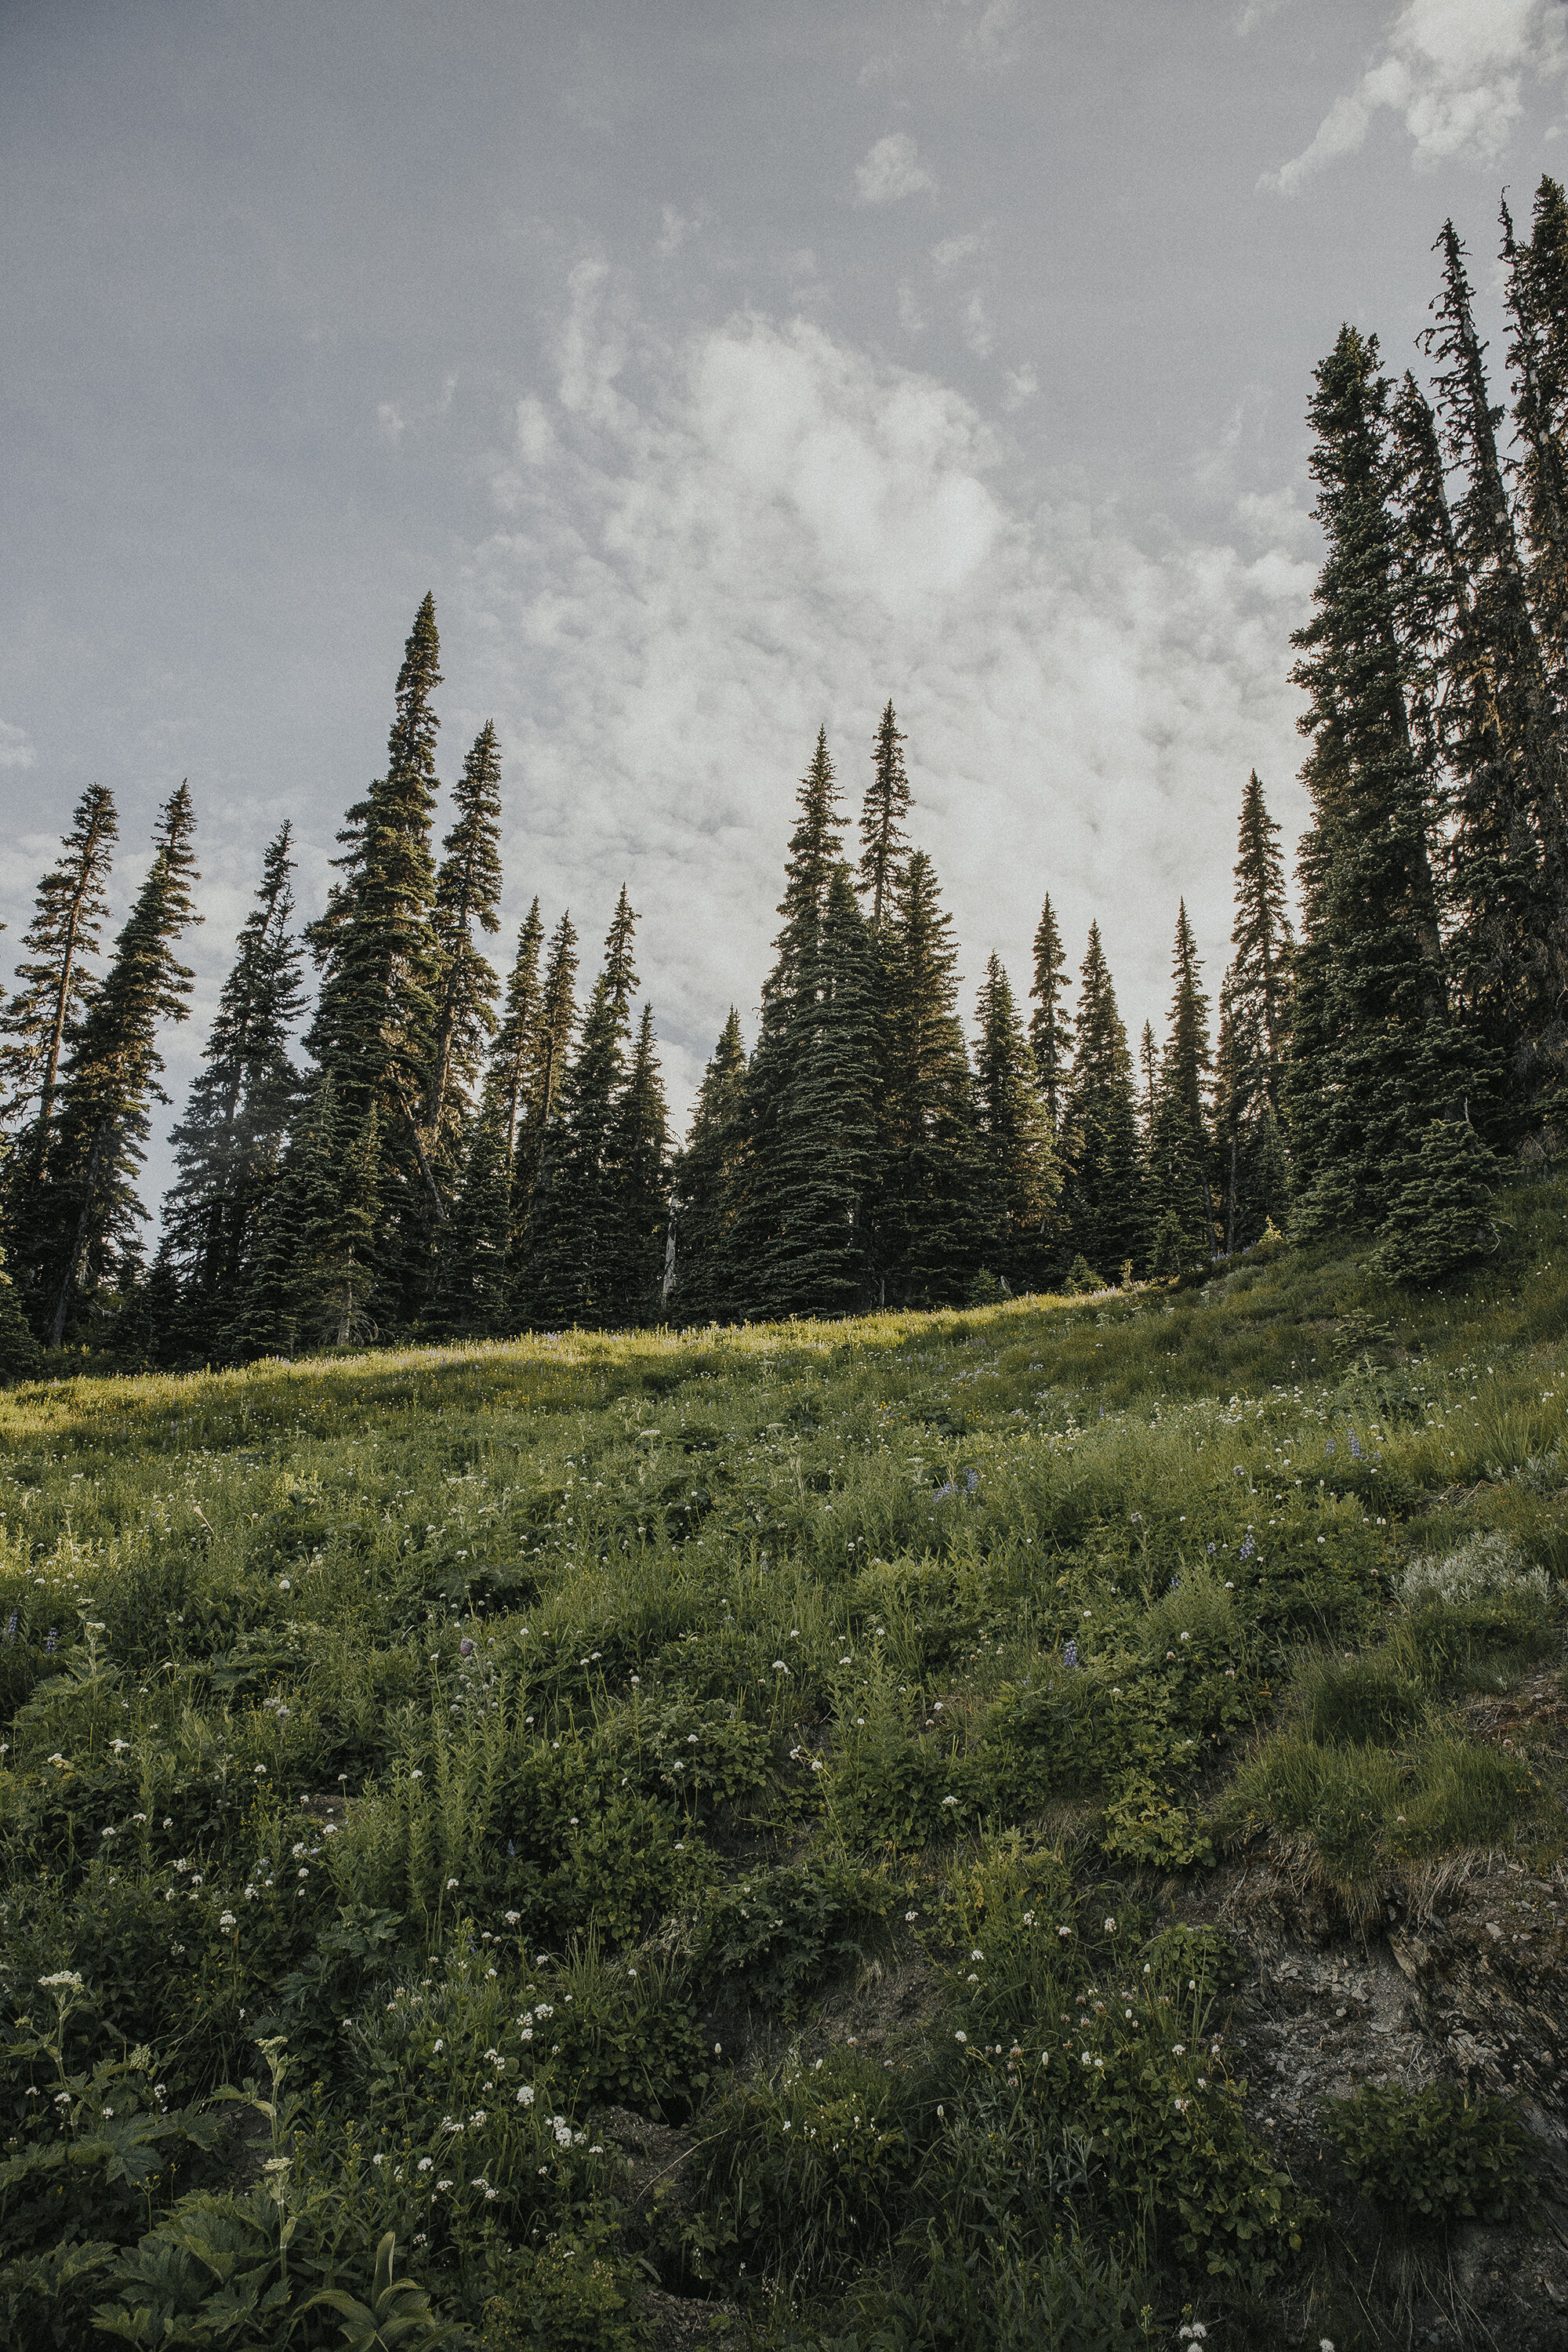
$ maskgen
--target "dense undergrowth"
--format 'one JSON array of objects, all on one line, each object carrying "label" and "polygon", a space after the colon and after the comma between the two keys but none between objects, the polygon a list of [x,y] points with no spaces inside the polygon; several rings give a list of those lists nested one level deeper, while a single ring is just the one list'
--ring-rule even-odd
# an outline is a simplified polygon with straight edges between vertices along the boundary
[{"label": "dense undergrowth", "polygon": [[[1321,2210],[1247,2129],[1224,2034],[1234,1955],[1216,1933],[1161,1925],[1169,1877],[1260,1849],[1352,1920],[1468,1851],[1552,1860],[1565,1818],[1555,1759],[1468,1735],[1465,1695],[1504,1688],[1556,1644],[1564,1526],[1568,1185],[1517,1187],[1498,1256],[1468,1288],[1401,1293],[1350,1257],[1285,1252],[1197,1285],[821,1325],[558,1339],[26,1388],[1,1399],[0,1992],[15,2031],[0,2065],[0,2331],[10,2345],[331,2343],[346,2323],[323,2289],[389,2312],[383,2238],[464,2342],[611,2347],[642,2341],[650,2285],[771,2341],[885,2347],[1173,2343],[1182,2320],[1276,2308]],[[1455,2144],[1484,2150],[1489,2216],[1524,2197],[1518,2130],[1464,2108]],[[633,2182],[615,2126],[629,2112],[683,2132],[668,2180]],[[1345,2148],[1421,2146],[1423,2125],[1378,2112],[1338,2126]],[[898,1977],[919,1999],[873,2033],[856,2032],[855,1995]]]}]

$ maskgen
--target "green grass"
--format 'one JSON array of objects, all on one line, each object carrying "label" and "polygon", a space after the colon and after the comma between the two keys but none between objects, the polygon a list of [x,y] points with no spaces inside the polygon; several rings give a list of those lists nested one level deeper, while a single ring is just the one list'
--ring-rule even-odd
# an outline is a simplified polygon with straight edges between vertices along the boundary
[{"label": "green grass", "polygon": [[[23,2027],[0,2068],[12,2129],[0,2170],[0,2321],[19,2346],[91,2341],[92,2314],[147,2306],[195,2326],[215,2275],[195,2242],[222,2223],[242,2343],[266,2344],[326,2284],[366,2298],[385,2230],[446,2317],[509,2343],[535,2306],[566,2342],[636,2341],[639,2278],[746,2305],[764,2335],[830,2295],[865,2327],[1008,2334],[1030,2278],[1122,2342],[1140,2308],[1265,2290],[1293,2262],[1301,2200],[1245,2132],[1210,2011],[1172,2040],[1156,2008],[1199,1977],[1156,1923],[1154,1890],[1246,1843],[1357,1916],[1444,1858],[1500,1849],[1537,1861],[1561,1845],[1560,1759],[1486,1745],[1465,1713],[1555,1652],[1564,1537],[1568,1186],[1517,1187],[1500,1255],[1467,1291],[1400,1293],[1344,1255],[1291,1253],[1189,1286],[852,1321],[411,1349],[176,1378],[68,1381],[0,1395],[0,1992]],[[634,2203],[603,2118],[615,2106],[689,2133],[698,2153],[665,2195]],[[282,2169],[261,2177],[215,2128],[214,2093],[266,2074],[286,2070],[268,2124]],[[894,1979],[913,1989],[874,2047],[858,2031]],[[319,2306],[290,2340],[335,2340]]]}]

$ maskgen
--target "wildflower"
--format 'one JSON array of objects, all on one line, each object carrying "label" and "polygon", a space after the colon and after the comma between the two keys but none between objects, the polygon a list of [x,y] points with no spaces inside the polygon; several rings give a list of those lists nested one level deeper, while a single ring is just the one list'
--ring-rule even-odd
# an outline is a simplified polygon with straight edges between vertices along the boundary
[{"label": "wildflower", "polygon": [[459,1883],[455,1877],[449,1877],[446,1883],[446,1891],[456,1891]]},{"label": "wildflower", "polygon": [[1065,1645],[1063,1656],[1064,1665],[1070,1670],[1078,1669],[1079,1662],[1076,1639],[1069,1638]]},{"label": "wildflower", "polygon": [[959,2030],[954,2032],[954,2041],[961,2044],[966,2043],[968,2039],[966,2032]]},{"label": "wildflower", "polygon": [[472,1655],[476,1646],[472,1639],[465,1637],[459,1643],[459,1654],[465,1657]]},{"label": "wildflower", "polygon": [[531,2106],[535,2099],[535,2091],[532,2085],[522,2085],[516,2094],[516,2103],[526,2108]]},{"label": "wildflower", "polygon": [[905,1917],[907,1923],[913,1923],[919,1915],[914,1909],[906,1911]]},{"label": "wildflower", "polygon": [[235,1914],[226,1909],[221,1916],[219,1922],[220,1929],[232,1929],[237,1925]]},{"label": "wildflower", "polygon": [[1104,1922],[1105,1931],[1110,1932],[1115,1932],[1117,1927],[1117,1919],[1113,1916],[1107,1916]]},{"label": "wildflower", "polygon": [[82,1979],[79,1971],[72,1970],[60,1970],[41,1978],[37,1980],[42,1988],[56,1990],[80,1990],[82,1987]]}]

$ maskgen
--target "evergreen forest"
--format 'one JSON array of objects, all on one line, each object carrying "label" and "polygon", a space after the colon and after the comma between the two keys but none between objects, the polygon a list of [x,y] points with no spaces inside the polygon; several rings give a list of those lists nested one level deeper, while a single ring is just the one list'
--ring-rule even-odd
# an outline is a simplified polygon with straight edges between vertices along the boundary
[{"label": "evergreen forest", "polygon": [[1296,635],[1312,821],[1295,855],[1296,923],[1283,851],[1256,772],[1240,793],[1231,960],[1208,991],[1184,902],[1173,908],[1169,1022],[1131,1048],[1097,924],[1074,971],[1044,877],[1032,971],[1016,981],[991,954],[971,1013],[891,700],[877,724],[858,817],[823,732],[805,763],[754,1036],[730,1008],[681,1146],[670,1135],[652,1012],[638,992],[635,911],[623,887],[590,981],[571,913],[530,905],[507,962],[500,943],[502,756],[487,723],[444,799],[437,765],[440,647],[433,598],[420,604],[398,673],[384,772],[346,811],[326,907],[300,921],[289,824],[269,843],[191,1092],[172,1137],[177,1170],[153,1240],[137,1181],[163,1090],[162,1033],[189,1014],[182,940],[199,919],[195,798],[184,782],[160,813],[151,866],[117,935],[105,942],[118,817],[109,792],[89,788],[38,892],[0,1023],[4,1358],[16,1370],[44,1358],[177,1367],[370,1343],[931,1307],[1183,1273],[1279,1233],[1367,1232],[1391,1276],[1434,1278],[1485,1251],[1499,1175],[1558,1150],[1568,1104],[1568,203],[1543,179],[1527,239],[1501,218],[1509,340],[1501,407],[1474,320],[1469,259],[1451,223],[1443,229],[1426,383],[1386,371],[1375,339],[1347,327],[1317,371],[1310,411],[1324,554],[1311,619]]}]

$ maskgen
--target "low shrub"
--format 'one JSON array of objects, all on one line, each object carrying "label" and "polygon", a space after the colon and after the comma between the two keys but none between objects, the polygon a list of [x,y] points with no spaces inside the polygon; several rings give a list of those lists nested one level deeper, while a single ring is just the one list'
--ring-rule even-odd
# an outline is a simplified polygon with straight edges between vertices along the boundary
[{"label": "low shrub", "polygon": [[1534,2200],[1528,2165],[1528,2139],[1512,2102],[1498,2097],[1473,2098],[1455,2084],[1435,2084],[1416,2092],[1394,2084],[1367,2085],[1351,2097],[1327,2103],[1321,2111],[1321,2126],[1352,2184],[1375,2205],[1384,2218],[1443,2231],[1459,2221],[1510,2221],[1528,2212]]}]

